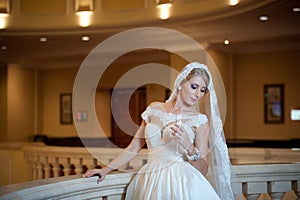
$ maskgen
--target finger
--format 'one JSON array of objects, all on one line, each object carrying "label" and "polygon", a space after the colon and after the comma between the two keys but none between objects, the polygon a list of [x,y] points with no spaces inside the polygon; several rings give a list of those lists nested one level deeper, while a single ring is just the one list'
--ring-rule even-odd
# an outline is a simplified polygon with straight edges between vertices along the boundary
[{"label": "finger", "polygon": [[179,124],[174,124],[174,125],[176,128],[181,130],[182,128],[183,127]]},{"label": "finger", "polygon": [[99,180],[98,178],[97,183],[98,184],[103,181],[104,177],[105,176],[99,176]]},{"label": "finger", "polygon": [[170,126],[170,129],[174,131],[176,131],[176,127],[174,126]]},{"label": "finger", "polygon": [[173,130],[171,134],[176,137],[176,132],[174,131]]},{"label": "finger", "polygon": [[96,175],[96,171],[95,170],[91,170],[85,173],[85,177],[90,177],[94,175],[95,173]]},{"label": "finger", "polygon": [[87,172],[82,176],[86,178],[89,177],[89,172]]}]

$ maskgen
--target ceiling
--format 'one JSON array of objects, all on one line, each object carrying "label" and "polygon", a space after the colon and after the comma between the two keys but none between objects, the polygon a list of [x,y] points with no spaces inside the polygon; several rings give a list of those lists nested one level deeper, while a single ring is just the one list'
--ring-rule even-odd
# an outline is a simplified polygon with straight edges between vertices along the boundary
[{"label": "ceiling", "polygon": [[[211,49],[234,54],[255,53],[270,51],[289,51],[300,50],[300,12],[292,12],[293,7],[300,8],[300,4],[299,0],[248,0],[241,1],[237,6],[212,6],[218,0],[174,0],[173,11],[171,18],[167,20],[159,20],[153,17],[149,17],[149,14],[154,11],[151,5],[147,5],[147,9],[142,9],[143,13],[139,9],[115,10],[107,10],[101,13],[101,18],[106,17],[112,21],[107,20],[104,24],[95,16],[96,22],[89,27],[84,28],[80,28],[70,20],[63,21],[64,18],[68,18],[69,15],[56,14],[55,16],[34,14],[37,20],[27,13],[11,12],[12,24],[5,29],[0,30],[0,63],[18,63],[24,66],[43,68],[78,67],[85,57],[95,46],[111,36],[122,31],[139,27],[163,27],[173,29],[188,35],[199,42],[207,49]],[[269,21],[260,21],[258,17],[264,15],[269,17]],[[80,39],[84,35],[89,35],[91,40],[84,42]],[[223,44],[224,39],[228,39],[230,43],[228,46]],[[42,36],[47,38],[47,42],[39,42]],[[14,0],[11,3],[18,3],[20,1]],[[180,2],[182,4],[176,6],[176,2]],[[205,7],[199,7],[206,2]],[[20,6],[14,10],[21,9]]]}]

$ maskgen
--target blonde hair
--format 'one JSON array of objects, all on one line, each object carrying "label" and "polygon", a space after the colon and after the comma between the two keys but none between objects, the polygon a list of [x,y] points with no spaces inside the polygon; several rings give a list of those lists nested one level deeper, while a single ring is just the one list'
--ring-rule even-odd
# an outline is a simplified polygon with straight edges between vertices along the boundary
[{"label": "blonde hair", "polygon": [[206,70],[204,69],[198,68],[194,68],[188,75],[186,78],[186,80],[192,79],[191,78],[196,76],[200,76],[203,81],[204,81],[207,87],[209,84],[209,76]]}]

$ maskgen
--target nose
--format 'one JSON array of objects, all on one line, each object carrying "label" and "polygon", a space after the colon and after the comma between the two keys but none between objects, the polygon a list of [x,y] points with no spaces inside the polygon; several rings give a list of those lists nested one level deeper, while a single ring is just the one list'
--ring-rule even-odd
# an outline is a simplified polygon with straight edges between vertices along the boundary
[{"label": "nose", "polygon": [[195,97],[198,99],[199,98],[201,93],[200,89],[196,89],[198,90],[195,90]]}]

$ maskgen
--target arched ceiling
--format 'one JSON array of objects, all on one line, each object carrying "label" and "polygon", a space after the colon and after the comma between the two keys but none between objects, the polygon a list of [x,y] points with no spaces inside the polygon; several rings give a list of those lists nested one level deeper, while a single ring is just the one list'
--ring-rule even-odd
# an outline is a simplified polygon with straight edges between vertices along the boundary
[{"label": "arched ceiling", "polygon": [[[10,0],[10,14],[7,18],[7,28],[0,30],[0,61],[4,63],[18,63],[30,66],[46,67],[79,66],[83,59],[97,44],[116,33],[133,28],[148,26],[170,28],[186,34],[196,40],[207,48],[230,53],[251,53],[255,52],[300,49],[300,12],[292,12],[293,7],[300,8],[299,0],[240,0],[239,5],[229,6],[229,0],[174,0],[171,9],[171,18],[162,21],[158,17],[158,11],[154,0],[132,0],[128,1],[120,0],[94,0],[90,26],[83,28],[78,25],[78,17],[75,10],[75,0]],[[258,21],[261,14],[269,17],[269,21]],[[90,35],[90,40],[86,42],[80,41],[83,35]],[[230,40],[230,45],[223,45],[224,38]],[[48,42],[40,42],[40,37],[46,37]]]}]

